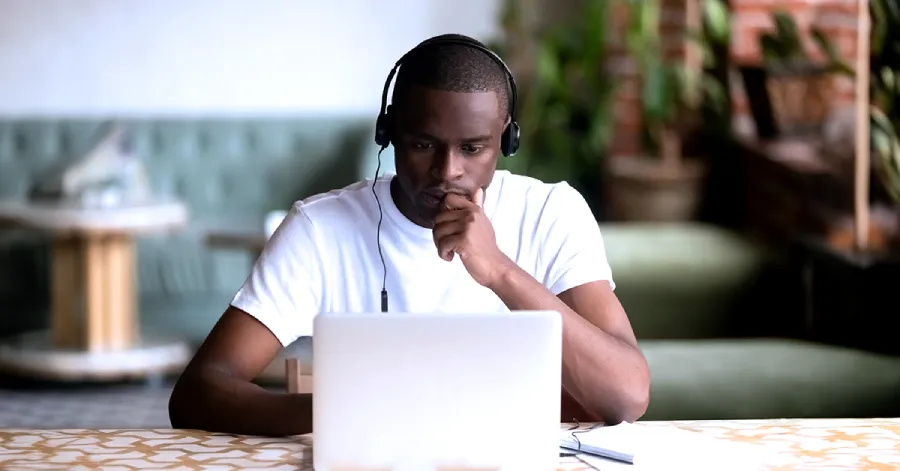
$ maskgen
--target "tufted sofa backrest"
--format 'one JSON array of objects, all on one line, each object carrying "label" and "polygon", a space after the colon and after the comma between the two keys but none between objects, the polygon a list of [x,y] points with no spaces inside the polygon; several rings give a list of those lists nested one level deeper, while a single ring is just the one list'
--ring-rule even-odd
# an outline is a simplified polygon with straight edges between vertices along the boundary
[{"label": "tufted sofa backrest", "polygon": [[[173,236],[142,238],[139,244],[140,290],[147,295],[174,295],[202,291],[229,292],[237,288],[247,274],[248,260],[240,254],[210,252],[202,242],[203,230],[212,226],[262,230],[266,212],[288,208],[292,202],[309,195],[348,184],[368,174],[366,160],[378,150],[372,140],[373,120],[367,117],[291,118],[270,118],[176,119],[138,119],[122,120],[129,128],[133,149],[143,158],[154,190],[164,195],[178,196],[188,204],[191,215],[190,229]],[[24,197],[32,183],[60,165],[77,158],[89,148],[108,119],[0,119],[0,198]],[[0,303],[47,297],[47,240],[42,235],[0,231]]]}]

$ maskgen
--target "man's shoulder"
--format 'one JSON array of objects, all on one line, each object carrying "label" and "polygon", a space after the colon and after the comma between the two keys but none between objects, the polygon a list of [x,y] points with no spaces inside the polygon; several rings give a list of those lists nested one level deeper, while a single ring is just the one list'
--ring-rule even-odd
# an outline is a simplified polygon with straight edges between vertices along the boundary
[{"label": "man's shoulder", "polygon": [[569,204],[577,204],[584,199],[580,192],[564,180],[557,182],[546,182],[534,177],[514,173],[507,171],[498,171],[496,175],[500,177],[500,199],[502,204],[512,204],[523,205],[524,209],[553,210],[560,209]]},{"label": "man's shoulder", "polygon": [[349,220],[358,221],[359,215],[369,213],[373,204],[372,184],[378,185],[384,183],[379,179],[378,183],[370,179],[364,179],[339,188],[309,196],[294,203],[293,210],[302,213],[307,217],[312,220],[314,225],[333,223],[345,223]]}]

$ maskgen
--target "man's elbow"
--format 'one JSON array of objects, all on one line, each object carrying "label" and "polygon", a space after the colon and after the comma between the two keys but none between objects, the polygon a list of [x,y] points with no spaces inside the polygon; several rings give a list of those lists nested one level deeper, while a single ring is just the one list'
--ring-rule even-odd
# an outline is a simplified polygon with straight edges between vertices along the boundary
[{"label": "man's elbow", "polygon": [[190,427],[190,421],[188,417],[180,410],[176,406],[175,408],[170,400],[169,407],[169,418],[172,429],[191,429],[195,427]]},{"label": "man's elbow", "polygon": [[608,408],[600,413],[603,418],[603,422],[608,425],[613,425],[624,422],[634,422],[638,420],[647,412],[650,401],[650,386],[649,373],[644,373],[639,381],[634,381],[620,391],[619,399],[615,407]]},{"label": "man's elbow", "polygon": [[190,421],[189,415],[185,412],[190,409],[185,405],[185,401],[177,386],[173,390],[168,402],[168,413],[171,426],[175,429],[183,429],[190,428],[188,425]]},{"label": "man's elbow", "polygon": [[648,410],[650,399],[649,382],[634,388],[628,395],[621,413],[621,421],[626,422],[634,422],[641,418]]},{"label": "man's elbow", "polygon": [[597,413],[603,423],[607,425],[614,425],[625,422],[632,423],[640,419],[647,411],[649,404],[649,394],[642,394],[636,393],[623,399],[613,408],[608,407]]},{"label": "man's elbow", "polygon": [[199,409],[201,405],[196,399],[198,395],[194,392],[197,388],[185,383],[191,383],[190,379],[183,374],[178,380],[170,396],[168,404],[168,410],[169,418],[172,428],[177,429],[197,429],[202,428],[198,422]]}]

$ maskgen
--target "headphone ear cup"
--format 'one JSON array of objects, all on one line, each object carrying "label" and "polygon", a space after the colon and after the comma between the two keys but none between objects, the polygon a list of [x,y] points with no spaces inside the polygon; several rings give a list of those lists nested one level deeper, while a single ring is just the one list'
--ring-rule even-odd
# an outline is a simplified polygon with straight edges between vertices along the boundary
[{"label": "headphone ear cup", "polygon": [[384,115],[380,113],[376,120],[375,137],[375,143],[382,147],[386,147],[387,138],[387,134],[384,125]]},{"label": "headphone ear cup", "polygon": [[376,120],[375,139],[376,144],[385,149],[391,143],[390,129],[389,114],[391,106],[388,105],[384,113],[380,114],[379,115]]},{"label": "headphone ear cup", "polygon": [[520,128],[516,121],[511,121],[504,131],[503,135],[501,137],[501,151],[505,157],[510,157],[516,154],[520,144]]}]

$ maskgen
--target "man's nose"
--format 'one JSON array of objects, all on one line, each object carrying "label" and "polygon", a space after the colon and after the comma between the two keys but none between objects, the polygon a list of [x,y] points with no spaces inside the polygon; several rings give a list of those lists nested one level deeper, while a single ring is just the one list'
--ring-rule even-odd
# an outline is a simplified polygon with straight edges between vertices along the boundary
[{"label": "man's nose", "polygon": [[463,160],[461,156],[448,147],[444,147],[441,151],[437,153],[432,168],[433,176],[441,181],[451,181],[459,179],[463,174]]}]

